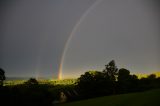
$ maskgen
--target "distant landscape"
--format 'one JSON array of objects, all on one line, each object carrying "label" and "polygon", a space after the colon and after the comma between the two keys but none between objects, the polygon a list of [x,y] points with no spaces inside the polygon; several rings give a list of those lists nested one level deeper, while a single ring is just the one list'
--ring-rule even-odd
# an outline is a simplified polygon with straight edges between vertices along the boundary
[{"label": "distant landscape", "polygon": [[[45,83],[60,84],[65,84],[63,85],[68,84],[74,84],[75,83],[77,79],[76,78],[72,79],[65,79],[63,80],[53,79],[42,78],[42,79],[37,81],[40,83]],[[11,85],[22,84],[31,78],[27,77],[25,78],[23,77],[7,77],[5,81],[4,80],[4,85]],[[143,78],[147,78],[147,77],[149,74],[136,74],[136,75],[139,79]],[[156,72],[152,73],[149,73],[152,74],[156,75],[156,77],[160,77],[160,72]]]},{"label": "distant landscape", "polygon": [[[123,68],[118,68],[114,60],[111,60],[105,67],[103,71],[87,71],[76,79],[67,79],[59,80],[41,79],[31,78],[27,79],[23,78],[9,78],[6,81],[5,71],[2,69],[0,69],[0,96],[2,97],[3,103],[7,105],[11,105],[10,103],[17,105],[46,105],[50,106],[54,105],[67,106],[75,106],[73,105],[79,106],[83,105],[86,106],[91,105],[95,106],[99,104],[100,105],[106,105],[113,106],[122,105],[124,106],[130,104],[134,106],[150,106],[150,104],[154,104],[154,106],[158,106],[159,103],[158,100],[160,92],[160,72],[153,73],[149,74],[137,74],[139,75],[130,74],[130,70]],[[146,99],[150,99],[147,102]],[[116,102],[111,101],[115,100]]]}]

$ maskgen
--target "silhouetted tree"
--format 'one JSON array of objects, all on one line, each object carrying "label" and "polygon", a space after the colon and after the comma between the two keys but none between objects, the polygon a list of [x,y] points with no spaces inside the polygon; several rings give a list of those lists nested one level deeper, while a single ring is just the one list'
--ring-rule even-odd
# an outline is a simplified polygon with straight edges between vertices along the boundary
[{"label": "silhouetted tree", "polygon": [[115,90],[116,86],[116,81],[118,69],[116,65],[115,66],[115,61],[114,60],[110,61],[106,66],[105,64],[105,69],[103,70],[104,76],[106,80],[106,84],[105,85],[106,89],[111,93],[109,94],[112,94],[116,92],[116,88]]},{"label": "silhouetted tree", "polygon": [[157,79],[155,74],[151,74],[146,77],[148,78],[141,78],[140,81],[140,87],[142,91],[154,88],[156,88],[160,87],[160,82],[159,84],[158,77]]},{"label": "silhouetted tree", "polygon": [[124,68],[120,68],[122,69],[119,69],[118,74],[118,80],[123,80],[127,77],[128,78],[130,74],[130,71]]},{"label": "silhouetted tree", "polygon": [[0,86],[3,86],[3,82],[6,78],[5,75],[5,71],[4,70],[0,68]]},{"label": "silhouetted tree", "polygon": [[117,81],[118,85],[118,92],[120,93],[124,93],[136,91],[139,89],[139,87],[138,89],[139,85],[138,81],[139,81],[137,76],[135,75],[130,75],[130,71],[126,69],[122,68],[120,70],[119,68],[118,77],[118,83]]},{"label": "silhouetted tree", "polygon": [[91,97],[103,95],[105,94],[104,90],[106,90],[104,87],[105,81],[104,74],[102,72],[96,71],[87,71],[89,72],[85,72],[85,74],[81,75],[79,79],[78,77],[77,84],[77,85],[80,91],[80,94],[84,94],[82,95],[86,97]]},{"label": "silhouetted tree", "polygon": [[155,74],[150,74],[147,78],[151,89],[152,88],[157,88],[158,84],[157,82],[156,75]]},{"label": "silhouetted tree", "polygon": [[38,81],[34,78],[30,78],[26,83],[25,81],[25,84],[32,85],[38,85]]},{"label": "silhouetted tree", "polygon": [[111,81],[115,81],[116,79],[116,77],[118,70],[117,66],[115,65],[115,61],[114,60],[110,61],[106,66],[105,64],[105,69],[102,71],[105,73],[106,77],[108,77]]},{"label": "silhouetted tree", "polygon": [[139,80],[137,76],[133,74],[134,75],[130,75],[130,80],[129,78],[130,83],[129,90],[131,92],[139,91]]},{"label": "silhouetted tree", "polygon": [[128,92],[128,88],[130,83],[130,74],[129,70],[122,68],[120,70],[119,68],[118,77],[118,88],[121,93],[123,93]]},{"label": "silhouetted tree", "polygon": [[156,75],[154,74],[150,74],[147,78],[150,80],[155,80],[156,79]]}]

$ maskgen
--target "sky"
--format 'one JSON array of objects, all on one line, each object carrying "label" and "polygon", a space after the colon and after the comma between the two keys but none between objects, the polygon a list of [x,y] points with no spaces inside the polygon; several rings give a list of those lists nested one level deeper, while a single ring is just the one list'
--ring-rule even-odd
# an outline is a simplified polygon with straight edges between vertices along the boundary
[{"label": "sky", "polygon": [[159,46],[160,36],[159,38],[160,30],[160,23],[159,2],[146,0],[69,0],[33,0],[16,0],[12,1],[6,0],[1,0],[0,5],[0,49],[1,47],[0,56],[0,67],[5,70],[7,77],[33,77],[40,78],[38,77],[55,78],[69,78],[78,77],[86,71],[91,70],[95,70],[102,71],[107,63],[112,60],[115,60],[116,64],[119,68],[127,68],[133,73],[149,73],[157,71],[160,71],[160,58],[159,54],[160,50]]}]

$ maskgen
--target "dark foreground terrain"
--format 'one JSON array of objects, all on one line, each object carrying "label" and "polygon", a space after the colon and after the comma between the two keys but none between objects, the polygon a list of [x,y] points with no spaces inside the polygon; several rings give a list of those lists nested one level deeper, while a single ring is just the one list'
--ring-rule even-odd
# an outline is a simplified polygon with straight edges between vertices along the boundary
[{"label": "dark foreground terrain", "polygon": [[155,89],[157,90],[151,90],[143,92],[136,93],[124,94],[119,95],[107,96],[91,99],[79,101],[68,103],[61,104],[58,106],[160,106],[160,89]]}]

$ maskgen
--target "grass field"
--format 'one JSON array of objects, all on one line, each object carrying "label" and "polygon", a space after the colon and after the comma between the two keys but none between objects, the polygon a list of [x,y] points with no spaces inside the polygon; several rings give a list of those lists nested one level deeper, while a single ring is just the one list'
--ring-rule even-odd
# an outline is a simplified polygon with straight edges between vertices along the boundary
[{"label": "grass field", "polygon": [[160,89],[155,89],[157,90],[152,90],[143,92],[135,93],[125,94],[110,96],[101,97],[92,99],[85,100],[79,101],[68,103],[61,104],[58,106],[160,106]]}]

